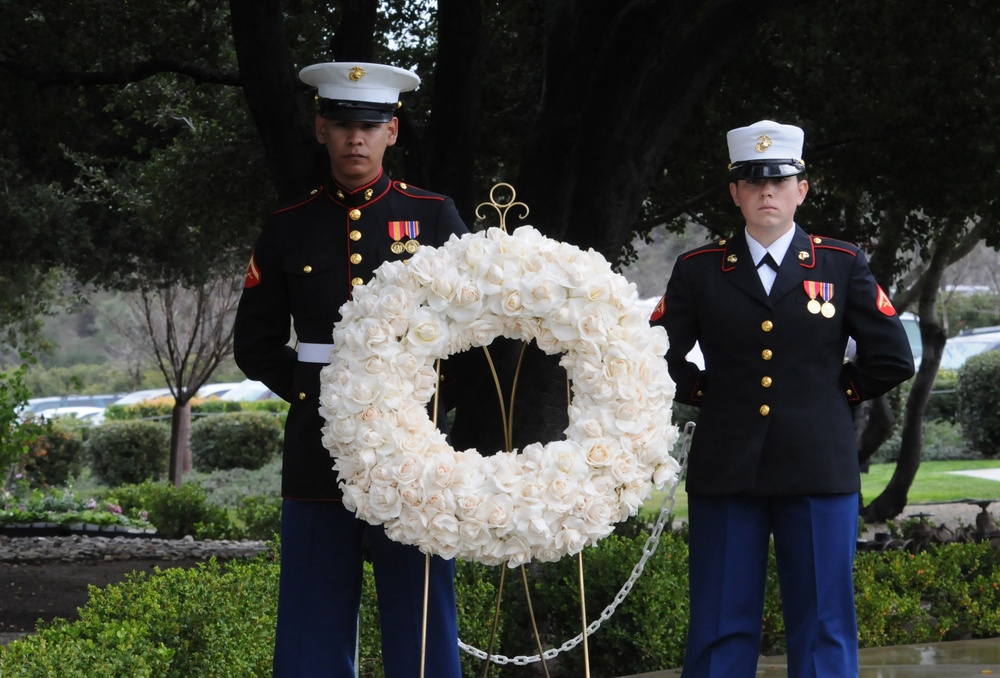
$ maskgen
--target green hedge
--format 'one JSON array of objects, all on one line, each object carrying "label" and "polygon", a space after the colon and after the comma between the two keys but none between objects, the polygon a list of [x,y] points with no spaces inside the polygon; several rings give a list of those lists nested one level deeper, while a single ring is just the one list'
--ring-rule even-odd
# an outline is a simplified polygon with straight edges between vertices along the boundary
[{"label": "green hedge", "polygon": [[188,483],[178,487],[171,484],[147,481],[140,484],[119,486],[105,491],[101,498],[117,503],[128,515],[143,515],[156,529],[159,536],[170,538],[181,538],[189,535],[199,539],[226,539],[241,536],[231,523],[226,509],[206,502],[206,491],[198,484]]},{"label": "green hedge", "polygon": [[[192,416],[241,412],[267,412],[280,415],[282,423],[289,407],[288,403],[279,399],[273,399],[258,401],[228,401],[217,398],[195,398],[190,401]],[[160,397],[129,405],[112,405],[106,408],[105,415],[107,421],[124,421],[146,419],[170,419],[174,405],[174,397]]]},{"label": "green hedge", "polygon": [[264,412],[238,412],[217,416],[199,418],[192,423],[190,441],[194,469],[205,472],[238,468],[258,469],[281,453],[283,425],[276,416]]},{"label": "green hedge", "polygon": [[93,429],[87,439],[85,449],[91,461],[91,471],[105,484],[111,486],[142,482],[149,479],[158,479],[165,474],[169,458],[170,426],[161,423],[144,421],[119,421],[106,423]]},{"label": "green hedge", "polygon": [[[188,570],[177,569],[130,575],[124,583],[93,590],[78,622],[55,621],[0,651],[0,676],[269,676],[279,568],[272,555],[220,566],[214,562]],[[955,543],[914,554],[903,551],[861,552],[856,559],[855,580],[860,646],[866,647],[1000,636],[1000,552],[986,543]],[[675,667],[682,663],[687,624],[687,549],[683,533],[666,533],[631,593],[588,642],[592,675],[625,675]],[[558,646],[581,631],[576,558],[567,558],[559,563],[526,566],[534,610],[546,647]],[[589,623],[595,621],[629,576],[645,544],[644,535],[622,536],[615,534],[583,554]],[[461,639],[481,649],[488,647],[500,569],[459,562],[456,581]],[[536,653],[519,570],[507,570],[496,652],[510,657]],[[360,639],[363,675],[380,678],[379,633],[370,565],[366,565]],[[778,588],[772,558],[767,587],[762,651],[768,655],[785,653]],[[549,662],[552,675],[584,675],[581,645]],[[492,667],[490,676],[512,678],[541,675],[539,665]],[[482,663],[463,652],[463,675],[482,675]]]},{"label": "green hedge", "polygon": [[986,457],[995,457],[1000,451],[1000,351],[989,351],[971,357],[960,369],[957,383],[958,409],[958,417],[970,446]]}]

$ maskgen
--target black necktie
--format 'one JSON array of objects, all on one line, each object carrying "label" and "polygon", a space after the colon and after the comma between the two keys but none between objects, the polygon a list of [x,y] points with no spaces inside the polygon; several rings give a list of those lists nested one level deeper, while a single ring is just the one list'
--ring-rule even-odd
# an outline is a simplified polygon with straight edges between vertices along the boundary
[{"label": "black necktie", "polygon": [[778,271],[778,265],[773,258],[769,252],[766,252],[763,258],[759,262],[756,266],[758,269],[763,265],[768,265],[776,274]]}]

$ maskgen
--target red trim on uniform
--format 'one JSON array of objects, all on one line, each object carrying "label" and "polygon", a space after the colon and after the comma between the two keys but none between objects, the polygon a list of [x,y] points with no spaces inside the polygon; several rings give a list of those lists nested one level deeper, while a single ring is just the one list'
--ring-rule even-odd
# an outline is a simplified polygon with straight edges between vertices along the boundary
[{"label": "red trim on uniform", "polygon": [[826,249],[843,252],[848,254],[852,256],[857,256],[857,252],[854,250],[839,246],[831,245],[822,244],[818,245],[815,245],[815,249]]},{"label": "red trim on uniform", "polygon": [[849,382],[849,389],[853,395],[847,396],[848,402],[853,403],[860,402],[861,398],[858,390],[853,382]]},{"label": "red trim on uniform", "polygon": [[665,312],[666,298],[665,292],[653,310],[651,315],[648,322],[653,322],[658,320],[663,317]]},{"label": "red trim on uniform", "polygon": [[893,306],[889,297],[880,286],[877,286],[878,294],[876,304],[879,311],[885,315],[891,317],[897,314]]},{"label": "red trim on uniform", "polygon": [[261,282],[261,275],[260,270],[255,261],[255,254],[253,252],[246,272],[244,289],[248,289],[254,287]]},{"label": "red trim on uniform", "polygon": [[305,199],[298,203],[280,208],[275,210],[274,214],[278,214],[295,209],[312,201],[321,195],[324,191],[322,186],[313,190],[308,198]]},{"label": "red trim on uniform", "polygon": [[[439,201],[443,201],[445,197],[438,195],[417,195],[410,192],[409,189],[423,190],[406,182],[398,181],[393,181],[391,187],[398,192],[410,198],[417,199],[425,199]],[[406,184],[407,188],[405,189],[401,187],[401,184]]]}]

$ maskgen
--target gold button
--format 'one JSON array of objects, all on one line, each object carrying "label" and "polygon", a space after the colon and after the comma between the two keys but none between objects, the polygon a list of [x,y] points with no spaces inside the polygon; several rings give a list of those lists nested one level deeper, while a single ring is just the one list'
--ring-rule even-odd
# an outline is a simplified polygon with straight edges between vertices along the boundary
[{"label": "gold button", "polygon": [[852,397],[854,394],[852,389],[847,389],[846,391],[846,395],[850,397]]},{"label": "gold button", "polygon": [[773,384],[772,380],[773,379],[768,376],[766,376],[761,379],[761,385],[765,388],[769,388]]},{"label": "gold button", "polygon": [[696,394],[698,397],[702,397],[703,395],[703,391],[699,390],[696,393]]},{"label": "gold button", "polygon": [[305,400],[307,396],[306,397],[306,393],[302,392],[300,392],[298,396],[300,400]]},{"label": "gold button", "polygon": [[763,360],[771,360],[773,356],[773,351],[769,349],[765,349],[761,351],[761,356]]},{"label": "gold button", "polygon": [[350,283],[354,286],[359,286],[364,284],[364,282],[362,278],[358,277],[353,277]]},{"label": "gold button", "polygon": [[721,246],[725,246],[727,242],[727,240],[725,239],[721,239],[718,241],[718,245]]},{"label": "gold button", "polygon": [[762,405],[759,410],[761,416],[768,416],[770,409],[768,405]]},{"label": "gold button", "polygon": [[362,260],[362,255],[358,253],[355,253],[350,256],[350,262],[353,264],[359,264]]},{"label": "gold button", "polygon": [[349,234],[350,239],[353,241],[357,241],[361,239],[362,235],[361,231],[356,230],[352,230]]},{"label": "gold button", "polygon": [[314,194],[318,193],[319,189],[314,189],[309,193],[312,195],[316,195]]},{"label": "gold button", "polygon": [[349,214],[350,219],[356,221],[361,218],[361,211],[356,208],[350,211]]},{"label": "gold button", "polygon": [[819,237],[815,237],[814,236],[813,241],[816,244],[820,244],[822,243],[822,239]]},{"label": "gold button", "polygon": [[313,268],[309,265],[305,265],[302,270],[303,270],[303,272],[307,274],[312,272]]},{"label": "gold button", "polygon": [[769,332],[773,329],[773,325],[772,321],[768,320],[765,320],[761,325],[762,330],[765,332]]},{"label": "gold button", "polygon": [[406,183],[402,182],[399,185],[400,188],[404,190],[406,190],[408,187]]}]

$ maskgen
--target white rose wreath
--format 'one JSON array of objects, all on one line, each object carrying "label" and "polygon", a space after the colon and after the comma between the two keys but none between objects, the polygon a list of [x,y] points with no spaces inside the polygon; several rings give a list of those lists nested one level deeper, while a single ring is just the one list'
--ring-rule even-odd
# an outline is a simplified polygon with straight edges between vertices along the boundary
[{"label": "white rose wreath", "polygon": [[[675,479],[679,466],[669,453],[679,434],[669,419],[674,387],[665,364],[666,335],[662,328],[651,328],[637,301],[635,286],[616,273],[600,254],[547,238],[528,225],[508,234],[499,228],[452,238],[440,248],[423,247],[406,263],[383,263],[367,285],[356,287],[334,331],[331,364],[322,370],[321,412],[325,420],[323,442],[334,458],[346,506],[371,524],[382,524],[392,540],[417,546],[426,553],[515,567],[534,559],[551,562],[578,552],[611,533],[615,524],[634,514],[651,490]],[[488,344],[499,336],[535,342],[545,353],[559,354],[573,386],[566,440],[483,457],[474,449],[456,452],[432,423],[426,408],[437,386],[436,359]]]}]

